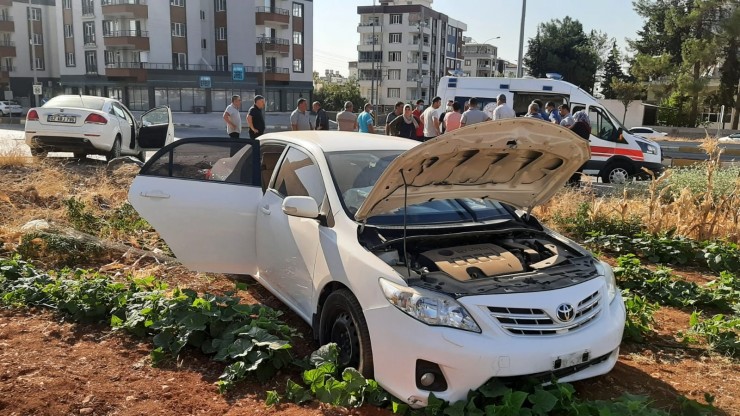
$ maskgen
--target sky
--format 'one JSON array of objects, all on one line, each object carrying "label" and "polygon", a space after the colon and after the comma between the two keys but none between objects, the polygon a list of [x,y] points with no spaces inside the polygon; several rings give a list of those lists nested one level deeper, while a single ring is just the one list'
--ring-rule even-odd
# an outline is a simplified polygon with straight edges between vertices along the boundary
[{"label": "sky", "polygon": [[[626,38],[636,38],[636,33],[643,25],[642,19],[634,11],[631,0],[528,0],[526,9],[524,52],[526,54],[527,40],[535,35],[538,24],[554,19],[561,19],[568,16],[581,22],[586,33],[593,29],[602,31],[617,40],[618,47],[624,52],[627,48]],[[511,61],[517,61],[522,4],[521,0],[434,0],[431,8],[467,24],[468,30],[463,34],[478,42],[490,43],[498,47],[499,57]],[[325,69],[337,70],[344,75],[348,76],[348,62],[357,59],[357,44],[359,40],[357,6],[372,6],[373,0],[314,0],[314,70],[323,75]],[[500,39],[486,41],[499,35]]]}]

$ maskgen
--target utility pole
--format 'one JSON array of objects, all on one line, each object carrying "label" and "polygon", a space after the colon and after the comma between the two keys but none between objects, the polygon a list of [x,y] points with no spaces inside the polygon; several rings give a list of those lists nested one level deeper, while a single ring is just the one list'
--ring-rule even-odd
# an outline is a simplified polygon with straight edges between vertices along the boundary
[{"label": "utility pole", "polygon": [[524,35],[525,20],[526,10],[526,0],[522,0],[522,11],[521,16],[520,35],[518,56],[517,69],[517,77],[520,78],[523,76],[523,57]]},{"label": "utility pole", "polygon": [[[265,36],[264,33],[260,40],[262,52],[262,94],[267,104],[268,100],[266,90],[266,83],[265,79],[266,75],[266,65]],[[266,114],[268,110],[268,105],[265,105],[263,111]]]},{"label": "utility pole", "polygon": [[376,39],[375,27],[377,20],[377,16],[375,8],[377,3],[373,0],[373,15],[371,23],[372,29],[372,58],[371,56],[372,64],[371,92],[370,101],[371,104],[375,105],[375,101],[376,67],[375,63],[376,61],[376,55],[375,51]]},{"label": "utility pole", "polygon": [[[29,0],[28,21],[29,26],[31,35],[29,41],[31,52],[32,61],[31,65],[33,73],[33,84],[36,85],[38,84],[36,63],[35,48],[34,35],[33,6],[33,0]],[[38,107],[40,103],[39,94],[34,94],[35,99],[33,104]]]},{"label": "utility pole", "polygon": [[417,100],[422,97],[421,90],[422,76],[422,72],[423,36],[423,29],[425,25],[424,12],[424,6],[419,6],[421,9],[420,19],[418,23],[419,35],[418,61],[417,78]]}]

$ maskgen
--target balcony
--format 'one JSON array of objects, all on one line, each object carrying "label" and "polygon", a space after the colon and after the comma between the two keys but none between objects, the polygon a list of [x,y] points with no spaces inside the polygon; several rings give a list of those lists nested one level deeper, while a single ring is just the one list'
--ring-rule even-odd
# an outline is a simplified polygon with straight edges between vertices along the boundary
[{"label": "balcony", "polygon": [[290,24],[290,11],[286,9],[277,8],[271,7],[257,7],[256,12],[256,25],[265,25],[268,23],[275,23],[286,26]]},{"label": "balcony", "polygon": [[[290,81],[290,75],[289,68],[271,67],[266,67],[264,73],[265,81],[287,82]],[[262,69],[263,68],[259,67],[254,68],[255,72],[262,73]],[[257,78],[261,81],[261,75]]]},{"label": "balcony", "polygon": [[285,55],[289,54],[290,50],[290,41],[286,39],[277,38],[273,37],[261,37],[257,39],[256,50],[256,55],[261,55],[265,52],[277,52]]},{"label": "balcony", "polygon": [[148,19],[148,8],[146,0],[101,0],[102,15],[106,17],[117,17],[133,19]]},{"label": "balcony", "polygon": [[7,57],[16,57],[16,50],[14,42],[10,41],[0,41],[0,56]]},{"label": "balcony", "polygon": [[0,32],[14,32],[15,30],[14,23],[12,19],[12,16],[6,15],[0,15]]},{"label": "balcony", "polygon": [[4,6],[8,7],[12,6],[13,0],[0,0],[0,6]]},{"label": "balcony", "polygon": [[132,48],[135,50],[150,50],[150,45],[147,31],[133,30],[135,31],[113,31],[104,33],[104,44],[108,47],[121,47]]},{"label": "balcony", "polygon": [[147,70],[143,67],[146,64],[134,62],[119,62],[113,63],[106,64],[105,68],[106,68],[105,72],[107,76],[112,77],[133,78],[138,82],[143,82],[147,80]]},{"label": "balcony", "polygon": [[358,33],[380,33],[382,29],[380,23],[366,22],[361,22],[358,26],[358,30],[357,28]]}]

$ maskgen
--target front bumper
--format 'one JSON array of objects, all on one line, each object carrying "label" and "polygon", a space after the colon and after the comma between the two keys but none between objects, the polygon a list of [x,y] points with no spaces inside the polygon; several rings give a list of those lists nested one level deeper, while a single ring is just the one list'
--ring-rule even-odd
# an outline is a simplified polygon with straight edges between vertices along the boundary
[{"label": "front bumper", "polygon": [[[370,332],[376,380],[390,393],[415,407],[425,406],[430,392],[418,387],[416,368],[418,359],[437,364],[447,383],[447,390],[434,392],[435,396],[452,402],[466,398],[469,390],[476,389],[493,377],[502,378],[527,376],[542,377],[544,382],[553,375],[563,381],[572,381],[597,376],[609,372],[616,363],[625,320],[625,310],[620,294],[610,304],[605,300],[598,317],[581,329],[563,334],[544,336],[512,335],[474,305],[510,303],[514,306],[532,304],[533,299],[568,299],[568,295],[577,297],[585,292],[577,286],[535,294],[531,293],[469,297],[460,300],[482,328],[481,334],[449,328],[428,326],[417,321],[391,306],[364,311]],[[569,361],[574,357],[583,356],[587,353],[589,357],[583,362]],[[560,368],[554,368],[558,359],[565,360]]]}]

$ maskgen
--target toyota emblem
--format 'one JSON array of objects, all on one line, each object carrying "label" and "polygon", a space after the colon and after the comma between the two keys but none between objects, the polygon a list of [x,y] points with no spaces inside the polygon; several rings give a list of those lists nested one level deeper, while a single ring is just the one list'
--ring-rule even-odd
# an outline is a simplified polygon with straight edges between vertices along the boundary
[{"label": "toyota emblem", "polygon": [[556,311],[556,315],[559,321],[563,322],[567,322],[571,321],[574,317],[574,309],[571,304],[563,303],[558,306]]}]

